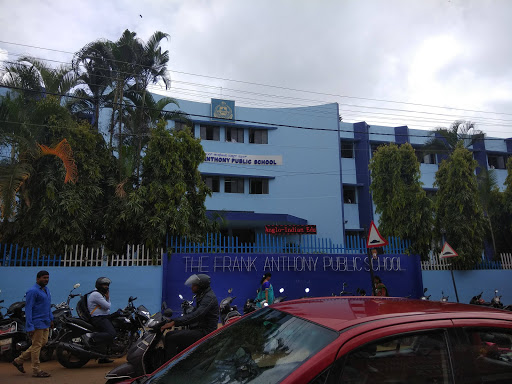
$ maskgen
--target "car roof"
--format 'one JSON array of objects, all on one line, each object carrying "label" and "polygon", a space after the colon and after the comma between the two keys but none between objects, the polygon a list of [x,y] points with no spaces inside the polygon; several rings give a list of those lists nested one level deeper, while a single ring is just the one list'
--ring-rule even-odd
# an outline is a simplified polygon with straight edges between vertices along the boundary
[{"label": "car roof", "polygon": [[337,331],[360,324],[383,319],[402,318],[406,316],[410,316],[410,321],[414,321],[414,316],[424,319],[430,317],[434,319],[475,318],[492,318],[512,321],[512,312],[482,306],[456,303],[445,303],[433,301],[401,298],[395,297],[349,296],[345,297],[324,297],[293,300],[272,305],[271,307],[319,324]]}]

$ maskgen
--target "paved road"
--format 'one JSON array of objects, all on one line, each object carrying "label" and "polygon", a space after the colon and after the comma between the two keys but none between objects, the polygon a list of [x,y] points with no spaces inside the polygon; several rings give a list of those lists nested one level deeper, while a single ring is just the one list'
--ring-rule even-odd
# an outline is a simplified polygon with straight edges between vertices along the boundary
[{"label": "paved road", "polygon": [[55,359],[49,362],[41,363],[41,368],[53,376],[49,378],[35,378],[31,376],[30,362],[25,362],[24,366],[27,373],[23,374],[17,371],[15,367],[10,363],[4,362],[0,362],[0,383],[5,384],[73,384],[101,384],[105,383],[104,375],[113,368],[122,364],[126,361],[124,356],[109,364],[98,364],[96,360],[92,360],[83,367],[79,369],[69,369],[62,367]]}]

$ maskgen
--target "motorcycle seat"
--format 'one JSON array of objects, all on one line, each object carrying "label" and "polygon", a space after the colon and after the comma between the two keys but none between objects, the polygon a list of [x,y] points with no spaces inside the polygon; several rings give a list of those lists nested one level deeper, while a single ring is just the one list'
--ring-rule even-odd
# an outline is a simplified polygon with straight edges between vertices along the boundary
[{"label": "motorcycle seat", "polygon": [[71,317],[70,322],[85,328],[89,329],[91,332],[95,332],[95,327],[91,324],[81,319],[77,318],[72,318]]}]

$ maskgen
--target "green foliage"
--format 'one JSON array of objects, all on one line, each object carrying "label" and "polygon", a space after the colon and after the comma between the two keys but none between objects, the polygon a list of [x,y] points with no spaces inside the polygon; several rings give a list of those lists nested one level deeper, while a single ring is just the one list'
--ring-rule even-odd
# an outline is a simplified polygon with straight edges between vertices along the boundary
[{"label": "green foliage", "polygon": [[[506,189],[505,190],[505,207],[507,211],[511,214],[512,214],[512,157],[509,157],[508,161],[507,162],[507,176],[504,184],[505,184]],[[512,226],[511,229],[512,231]]]},{"label": "green foliage", "polygon": [[438,187],[436,202],[435,233],[440,237],[444,232],[446,241],[452,246],[459,255],[453,262],[459,267],[470,268],[482,258],[483,242],[486,226],[482,207],[479,200],[477,180],[475,174],[477,163],[470,151],[464,148],[463,142],[458,142],[450,158],[442,162],[437,173],[434,185]]},{"label": "green foliage", "polygon": [[206,185],[202,180],[198,168],[199,164],[204,161],[205,155],[199,139],[193,138],[190,131],[165,131],[165,120],[158,123],[156,128],[151,131],[151,136],[143,162],[142,183],[141,187],[133,193],[139,197],[132,201],[143,201],[142,207],[144,214],[142,232],[149,246],[159,246],[163,244],[166,234],[186,236],[192,241],[201,240],[203,236],[210,228],[210,222],[206,217],[205,200],[208,193]]},{"label": "green foliage", "polygon": [[420,254],[422,258],[426,258],[430,249],[431,242],[432,216],[432,201],[428,199],[420,181],[420,169],[414,150],[410,144],[406,143],[399,147],[394,144],[380,146],[371,160],[369,167],[372,176],[371,191],[376,208],[376,212],[380,214],[379,229],[384,236],[397,236],[403,239],[409,239],[412,243],[411,253]]}]

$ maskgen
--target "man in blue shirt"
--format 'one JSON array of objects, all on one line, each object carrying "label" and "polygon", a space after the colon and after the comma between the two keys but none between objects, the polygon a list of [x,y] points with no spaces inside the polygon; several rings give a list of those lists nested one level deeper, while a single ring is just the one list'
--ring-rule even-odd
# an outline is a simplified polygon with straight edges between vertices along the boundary
[{"label": "man in blue shirt", "polygon": [[23,365],[24,360],[31,360],[32,369],[34,377],[50,377],[50,374],[41,370],[39,357],[41,349],[48,341],[49,327],[53,327],[53,315],[51,309],[51,295],[47,285],[49,281],[49,273],[43,270],[38,272],[36,278],[36,284],[29,289],[26,294],[26,304],[25,308],[26,324],[26,330],[32,341],[32,345],[17,358],[12,363],[20,372],[25,373]]}]

